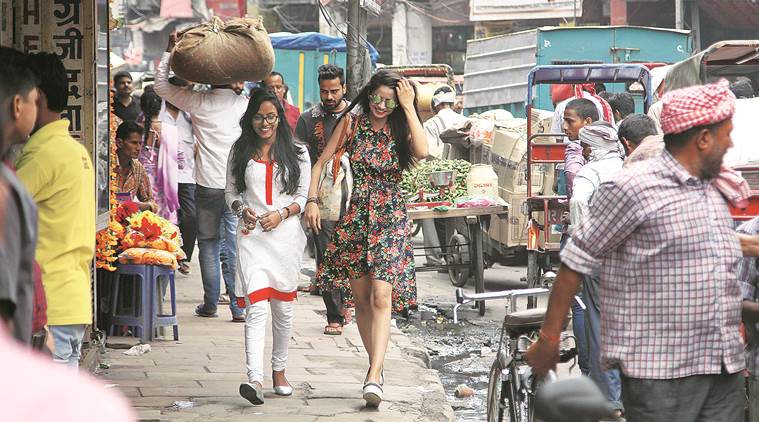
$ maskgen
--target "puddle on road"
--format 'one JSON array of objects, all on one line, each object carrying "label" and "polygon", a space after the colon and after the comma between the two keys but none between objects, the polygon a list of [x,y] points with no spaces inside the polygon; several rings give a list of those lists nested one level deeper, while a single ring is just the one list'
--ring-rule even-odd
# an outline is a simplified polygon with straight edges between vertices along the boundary
[{"label": "puddle on road", "polygon": [[[429,354],[432,368],[438,370],[448,400],[453,408],[457,421],[481,421],[485,418],[486,412],[488,373],[496,354],[490,348],[496,349],[499,338],[500,322],[472,318],[472,322],[461,319],[459,325],[453,325],[450,304],[439,304],[427,303],[420,304],[418,312],[414,312],[408,320],[398,319],[398,327],[409,335],[421,339]],[[457,398],[454,394],[456,387],[463,384],[475,390],[474,396],[467,398]]]}]

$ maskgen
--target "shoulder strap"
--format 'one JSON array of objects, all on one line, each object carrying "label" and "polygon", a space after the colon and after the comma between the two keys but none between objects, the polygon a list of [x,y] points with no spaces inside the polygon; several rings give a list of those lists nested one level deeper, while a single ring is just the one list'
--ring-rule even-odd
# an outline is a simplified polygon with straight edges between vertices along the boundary
[{"label": "shoulder strap", "polygon": [[349,113],[344,116],[347,120],[347,124],[342,124],[342,126],[338,145],[336,151],[340,151],[341,150],[346,146],[347,140],[346,136],[347,132],[349,126],[352,126],[352,117],[351,119],[350,113]]}]

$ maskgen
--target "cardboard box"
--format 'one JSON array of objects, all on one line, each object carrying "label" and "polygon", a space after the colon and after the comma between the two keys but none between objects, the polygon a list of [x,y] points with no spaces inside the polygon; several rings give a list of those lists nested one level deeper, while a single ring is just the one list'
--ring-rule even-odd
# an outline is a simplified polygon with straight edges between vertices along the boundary
[{"label": "cardboard box", "polygon": [[[493,134],[493,143],[490,149],[489,160],[499,178],[499,195],[510,204],[509,213],[505,219],[498,218],[492,219],[488,234],[491,239],[498,242],[502,249],[507,249],[526,246],[527,234],[526,230],[527,222],[527,216],[522,213],[522,207],[527,195],[526,174],[527,160],[526,119],[515,119],[508,124],[499,124]],[[533,166],[532,179],[534,195],[546,194],[553,195],[554,165],[537,164]],[[535,218],[542,224],[543,220],[543,213],[534,213]],[[551,234],[551,242],[558,242],[561,235]]]},{"label": "cardboard box", "polygon": [[546,133],[550,133],[554,112],[552,111],[548,111],[535,108],[530,108],[531,128],[531,134]]},{"label": "cardboard box", "polygon": [[[526,123],[524,119],[518,119],[524,122],[522,126],[508,127],[499,127],[494,131],[492,148],[490,154],[490,162],[499,178],[499,190],[503,198],[508,201],[505,194],[526,193],[527,189],[526,182],[527,151],[526,132]],[[543,165],[536,165],[533,169],[532,181],[535,192],[541,191],[544,184]]]}]

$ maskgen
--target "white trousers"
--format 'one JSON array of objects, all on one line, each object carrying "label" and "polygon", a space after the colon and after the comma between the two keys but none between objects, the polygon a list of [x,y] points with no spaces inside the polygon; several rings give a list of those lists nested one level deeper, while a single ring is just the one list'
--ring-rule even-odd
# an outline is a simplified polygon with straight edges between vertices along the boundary
[{"label": "white trousers", "polygon": [[281,371],[285,369],[288,355],[288,347],[292,327],[293,313],[293,301],[285,302],[273,299],[269,301],[260,301],[247,307],[245,318],[245,341],[247,374],[249,382],[260,382],[263,386],[264,372],[264,351],[267,319],[269,306],[271,308],[272,320],[272,356],[271,363],[273,371]]}]

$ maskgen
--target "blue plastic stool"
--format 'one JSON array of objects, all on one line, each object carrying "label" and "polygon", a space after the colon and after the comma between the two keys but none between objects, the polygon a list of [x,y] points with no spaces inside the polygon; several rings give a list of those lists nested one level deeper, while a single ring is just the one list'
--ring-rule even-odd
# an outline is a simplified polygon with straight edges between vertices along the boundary
[{"label": "blue plastic stool", "polygon": [[[175,341],[179,341],[179,336],[176,306],[175,271],[162,266],[152,266],[152,279],[154,282],[151,288],[153,298],[152,303],[153,305],[151,313],[151,333],[154,333],[156,328],[160,327],[171,326],[173,330],[173,337]],[[161,279],[165,277],[167,280],[170,293],[170,304],[171,314],[160,313],[160,309],[159,304],[164,294],[164,284]]]},{"label": "blue plastic stool", "polygon": [[[152,289],[145,287],[152,279],[150,266],[144,265],[130,265],[118,264],[113,283],[111,297],[111,306],[108,325],[109,325],[109,334],[114,335],[116,326],[129,326],[135,328],[135,335],[140,337],[143,342],[150,335],[150,328],[151,310],[148,306],[152,302],[150,293]],[[132,276],[136,278],[136,285],[131,289],[132,305],[129,313],[121,313],[121,299],[123,299],[121,290],[122,284],[121,276]]]},{"label": "blue plastic stool", "polygon": [[[173,326],[173,337],[176,342],[179,338],[178,333],[178,324],[176,316],[176,297],[174,271],[161,266],[139,265],[130,265],[118,264],[112,291],[111,312],[109,319],[109,331],[112,336],[116,326],[130,326],[135,328],[135,335],[139,336],[142,342],[153,341],[156,327]],[[120,313],[119,304],[121,297],[121,275],[130,275],[137,278],[137,283],[132,290],[132,307],[129,313],[124,314]],[[170,290],[171,314],[159,314],[159,305],[164,289],[160,279],[167,277]],[[139,305],[135,302],[139,301]]]}]

